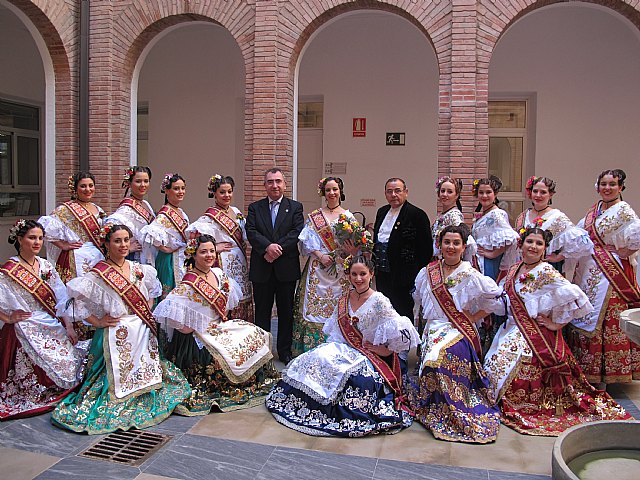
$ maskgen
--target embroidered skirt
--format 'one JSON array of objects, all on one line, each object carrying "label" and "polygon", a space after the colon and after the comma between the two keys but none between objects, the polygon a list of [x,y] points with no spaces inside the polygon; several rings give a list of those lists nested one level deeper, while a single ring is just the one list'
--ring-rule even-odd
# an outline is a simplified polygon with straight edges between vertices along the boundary
[{"label": "embroidered skirt", "polygon": [[86,432],[90,434],[99,434],[134,428],[140,429],[159,424],[170,415],[177,405],[190,395],[191,390],[181,371],[165,359],[160,359],[163,381],[159,388],[148,390],[122,400],[116,398],[109,392],[109,381],[104,353],[104,328],[97,329],[88,354],[88,363],[85,372],[85,379],[78,392],[70,395],[52,412],[51,419],[53,424],[77,432]]},{"label": "embroidered skirt", "polygon": [[577,361],[589,382],[596,383],[600,382],[609,383],[626,383],[640,379],[640,346],[630,341],[620,326],[620,313],[627,309],[627,304],[609,286],[609,292],[605,300],[607,304],[604,308],[604,318],[595,331],[587,335],[582,331],[570,326],[567,334],[568,342]]},{"label": "embroidered skirt", "polygon": [[[334,394],[327,399],[302,383],[285,376],[272,390],[266,400],[267,408],[278,422],[297,431],[316,436],[360,437],[370,434],[387,433],[392,434],[412,425],[412,416],[404,410],[396,409],[394,395],[368,359],[356,352],[362,358],[354,368],[347,368]],[[329,344],[325,344],[297,358],[294,362],[305,362],[305,357],[315,355]],[[332,373],[328,370],[324,369],[322,375]],[[310,373],[313,366],[300,368],[309,368]]]},{"label": "embroidered skirt", "polygon": [[17,338],[14,324],[5,324],[0,331],[0,420],[4,420],[34,416],[53,410],[58,403],[73,390],[59,387],[47,375],[44,370],[34,363]]},{"label": "embroidered skirt", "polygon": [[226,376],[217,361],[205,347],[199,348],[193,335],[187,334],[174,330],[171,342],[166,342],[163,349],[166,357],[181,369],[191,386],[191,395],[182,402],[176,409],[177,414],[188,416],[205,415],[216,408],[224,412],[252,407],[263,403],[266,396],[281,376],[270,361],[262,366],[245,381],[241,383],[232,383]]},{"label": "embroidered skirt", "polygon": [[434,365],[426,364],[417,383],[410,386],[408,395],[410,403],[416,413],[416,418],[433,433],[434,437],[443,440],[472,443],[488,443],[496,440],[500,424],[500,411],[488,398],[489,382],[476,353],[465,337],[442,349],[439,360]]},{"label": "embroidered skirt", "polygon": [[588,381],[578,366],[574,357],[568,351],[565,364],[543,370],[538,358],[534,355],[530,359],[523,362],[515,377],[508,386],[502,399],[503,423],[519,432],[524,434],[546,436],[556,436],[572,426],[598,420],[624,420],[631,419],[630,415],[605,392],[596,390]]}]

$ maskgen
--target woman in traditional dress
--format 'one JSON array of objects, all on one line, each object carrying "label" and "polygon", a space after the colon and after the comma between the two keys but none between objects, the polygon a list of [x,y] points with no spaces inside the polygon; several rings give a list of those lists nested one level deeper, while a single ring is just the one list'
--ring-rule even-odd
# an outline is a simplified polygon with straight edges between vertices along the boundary
[{"label": "woman in traditional dress", "polygon": [[[149,224],[154,220],[155,216],[153,209],[148,201],[144,200],[144,196],[147,194],[152,174],[150,168],[145,166],[130,167],[126,170],[122,184],[122,188],[125,188],[125,197],[120,203],[119,208],[105,219],[104,224],[118,224],[127,226],[132,233],[132,237],[130,243],[130,252],[128,260],[141,261],[141,256],[142,244],[141,229]],[[128,198],[127,195],[130,189],[131,194]]]},{"label": "woman in traditional dress", "polygon": [[254,309],[251,283],[249,279],[246,251],[247,238],[245,228],[246,220],[239,209],[232,205],[235,183],[232,177],[215,174],[210,178],[208,186],[209,198],[214,198],[214,205],[206,210],[204,214],[188,227],[186,231],[187,236],[191,238],[204,234],[212,236],[215,240],[218,256],[218,265],[227,276],[235,280],[241,288],[242,292],[240,299],[233,311],[229,313],[229,317],[254,322]]},{"label": "woman in traditional dress", "polygon": [[575,226],[565,214],[556,208],[551,207],[553,196],[556,190],[556,182],[549,178],[532,176],[528,179],[525,189],[528,197],[532,202],[532,207],[521,213],[516,220],[515,227],[517,232],[530,227],[537,226],[552,233],[553,238],[547,250],[545,261],[553,265],[560,273],[564,273],[566,278],[571,279],[578,261],[584,257],[590,257],[593,252],[593,244],[585,230]]},{"label": "woman in traditional dress", "polygon": [[[99,236],[101,227],[106,215],[102,208],[91,201],[95,192],[95,180],[94,175],[88,172],[79,172],[69,177],[68,186],[71,196],[71,200],[60,205],[48,216],[43,216],[39,220],[46,232],[45,240],[48,260],[55,264],[57,272],[64,283],[72,279],[83,275],[88,271],[98,262],[104,259]],[[73,323],[80,340],[90,339],[95,330],[80,320]]]},{"label": "woman in traditional dress", "polygon": [[328,318],[334,315],[338,299],[348,293],[350,283],[341,266],[347,256],[356,252],[352,241],[348,240],[343,243],[335,235],[334,228],[342,214],[350,221],[356,222],[355,217],[340,204],[345,200],[343,180],[337,177],[327,177],[320,180],[318,187],[318,195],[325,197],[326,206],[315,210],[308,215],[303,229],[299,236],[299,249],[302,256],[309,256],[295,295],[292,352],[295,357],[325,342],[324,325]]},{"label": "woman in traditional dress", "polygon": [[41,224],[32,220],[19,220],[10,232],[9,242],[15,245],[18,253],[0,267],[0,420],[31,416],[49,411],[79,383],[82,372],[84,353],[74,347],[77,338],[70,320],[59,320],[59,315],[63,312],[67,298],[66,289],[52,263],[37,256],[43,244],[44,230]]},{"label": "woman in traditional dress", "polygon": [[70,395],[59,404],[52,414],[52,421],[55,425],[74,431],[95,434],[153,426],[167,418],[178,404],[190,395],[191,390],[181,371],[162,357],[158,349],[156,322],[150,310],[153,299],[161,294],[161,286],[153,267],[126,260],[132,234],[127,226],[107,224],[102,230],[107,261],[100,262],[83,277],[77,278],[67,283],[67,291],[75,303],[68,308],[97,328],[89,352],[84,381],[78,392]]},{"label": "woman in traditional dress", "polygon": [[166,357],[182,370],[192,387],[192,395],[176,408],[176,413],[190,416],[207,414],[214,408],[226,411],[252,407],[264,402],[264,398],[280,376],[273,364],[271,350],[271,334],[246,321],[229,317],[229,312],[240,300],[242,293],[239,285],[219,268],[212,268],[217,257],[215,240],[207,234],[190,240],[186,251],[188,271],[179,284],[155,309],[154,314],[169,339],[163,349]]},{"label": "woman in traditional dress", "polygon": [[158,277],[162,285],[162,294],[159,300],[163,299],[179,282],[186,272],[184,268],[184,250],[187,239],[186,229],[189,224],[189,219],[180,206],[185,197],[186,185],[184,178],[175,172],[164,175],[161,185],[161,193],[165,193],[165,202],[154,220],[148,225],[141,228],[140,233],[142,241],[141,263],[155,265]]},{"label": "woman in traditional dress", "polygon": [[473,443],[488,443],[496,440],[499,429],[500,415],[499,409],[488,397],[489,383],[481,362],[481,344],[476,324],[490,313],[504,315],[505,311],[501,288],[490,278],[480,273],[468,262],[462,260],[469,232],[467,225],[446,226],[440,233],[439,241],[443,259],[434,261],[420,271],[416,279],[415,304],[426,324],[423,335],[417,387],[410,389],[409,397],[417,418],[437,439]]},{"label": "woman in traditional dress", "polygon": [[[496,281],[505,274],[507,270],[518,258],[517,244],[519,236],[511,226],[507,212],[499,208],[497,195],[502,187],[502,180],[491,174],[488,178],[476,179],[473,183],[473,194],[479,201],[474,215],[475,219],[472,230],[472,234],[477,244],[477,252],[473,259],[473,264],[480,272]],[[480,338],[484,354],[489,349],[498,328],[503,323],[504,319],[492,315],[488,316],[479,328]]]},{"label": "woman in traditional dress", "polygon": [[345,260],[349,280],[354,289],[339,299],[337,313],[325,323],[324,332],[328,337],[328,341],[294,359],[283,373],[283,379],[276,385],[267,398],[266,405],[277,421],[294,430],[311,435],[320,436],[357,437],[377,433],[395,433],[412,424],[412,416],[403,393],[403,377],[408,351],[419,344],[419,336],[409,319],[398,314],[384,295],[371,289],[374,269],[372,261],[362,255]]},{"label": "woman in traditional dress", "polygon": [[501,399],[502,422],[520,433],[534,435],[556,436],[571,426],[595,420],[622,420],[632,418],[606,392],[597,390],[590,385],[565,342],[561,330],[563,326],[593,311],[588,299],[578,286],[570,283],[554,267],[543,261],[545,250],[551,242],[552,233],[533,226],[521,234],[522,260],[510,268],[505,280],[505,289],[508,300],[508,319],[504,328],[500,328],[486,357],[484,366],[491,383],[491,398],[496,401]]},{"label": "woman in traditional dress", "polygon": [[620,313],[629,308],[640,307],[640,291],[638,287],[636,273],[637,264],[636,253],[640,248],[640,220],[629,204],[622,200],[622,192],[625,188],[626,175],[623,170],[604,170],[597,178],[596,188],[602,199],[592,206],[578,225],[586,230],[595,246],[593,255],[580,261],[573,279],[587,295],[595,310],[582,319],[582,324],[570,329],[569,342],[579,364],[590,382],[599,384],[618,383],[627,383],[640,378],[640,346],[630,341],[620,327]]},{"label": "woman in traditional dress", "polygon": [[89,172],[79,172],[69,177],[68,186],[71,196],[71,200],[64,203],[56,208],[50,215],[41,217],[38,221],[42,224],[46,232],[45,240],[48,260],[55,265],[58,273],[64,283],[87,272],[99,261],[104,259],[100,246],[100,240],[99,235],[105,213],[99,206],[92,202],[95,191],[95,176]]},{"label": "woman in traditional dress", "polygon": [[[436,193],[440,202],[442,210],[433,223],[431,229],[433,244],[434,258],[441,258],[441,252],[438,244],[441,231],[446,227],[452,225],[460,225],[465,223],[460,201],[460,197],[463,187],[463,183],[460,179],[447,176],[439,177],[436,183]],[[476,252],[477,247],[475,241],[469,234],[464,251],[465,260],[471,261]]]},{"label": "woman in traditional dress", "polygon": [[498,279],[500,272],[505,272],[517,259],[517,248],[518,235],[510,225],[507,212],[499,208],[497,195],[502,187],[502,180],[492,174],[487,178],[473,180],[473,194],[479,202],[474,215],[475,219],[472,230],[472,234],[477,244],[476,262],[480,272],[494,280]]}]

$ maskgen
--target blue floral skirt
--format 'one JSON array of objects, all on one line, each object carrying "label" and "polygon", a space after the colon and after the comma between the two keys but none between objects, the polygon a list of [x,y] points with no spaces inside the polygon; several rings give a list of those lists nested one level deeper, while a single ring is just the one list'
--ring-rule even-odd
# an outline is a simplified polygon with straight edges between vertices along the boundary
[{"label": "blue floral skirt", "polygon": [[[368,359],[362,355],[365,361],[360,361],[360,366],[350,373],[345,374],[345,381],[341,383],[338,393],[327,400],[300,382],[291,380],[287,375],[274,386],[266,400],[267,408],[278,422],[297,431],[314,436],[360,437],[365,435],[382,433],[393,434],[412,424],[412,416],[408,412],[396,408],[394,393],[387,385]],[[324,344],[296,358],[295,362],[323,348]]]},{"label": "blue floral skirt", "polygon": [[434,437],[444,440],[471,443],[488,443],[496,440],[500,423],[500,410],[488,399],[489,383],[476,353],[467,339],[463,338],[444,349],[436,365],[425,365],[416,385],[413,381],[408,390],[409,401],[416,413],[416,418],[433,433]]}]

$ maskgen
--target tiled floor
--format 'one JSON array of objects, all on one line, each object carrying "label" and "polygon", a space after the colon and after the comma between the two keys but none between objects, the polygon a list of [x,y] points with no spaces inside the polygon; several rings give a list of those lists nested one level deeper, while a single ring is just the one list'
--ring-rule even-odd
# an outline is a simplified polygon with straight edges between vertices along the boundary
[{"label": "tiled floor", "polygon": [[[487,445],[471,445],[438,441],[418,423],[395,435],[384,435],[353,439],[311,437],[291,430],[275,422],[263,406],[227,413],[217,413],[202,417],[182,417],[174,415],[151,430],[174,436],[172,440],[143,464],[136,468],[82,458],[75,456],[102,437],[81,435],[57,429],[50,424],[48,415],[0,423],[0,479],[133,479],[146,480],[179,479],[305,479],[334,478],[363,479],[522,480],[548,479],[550,474],[550,458],[554,438],[526,436],[502,426],[497,442]],[[612,393],[636,419],[640,419],[640,381],[616,387]]]}]

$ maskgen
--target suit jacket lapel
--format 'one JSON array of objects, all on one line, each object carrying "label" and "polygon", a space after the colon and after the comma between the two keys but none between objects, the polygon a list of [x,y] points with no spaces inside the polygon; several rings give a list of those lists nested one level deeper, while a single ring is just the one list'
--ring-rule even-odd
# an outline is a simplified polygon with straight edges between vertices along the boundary
[{"label": "suit jacket lapel", "polygon": [[268,233],[273,234],[273,226],[271,221],[270,200],[267,196],[260,206],[262,219],[265,223],[266,227]]}]

